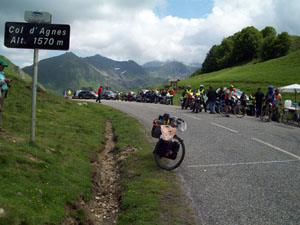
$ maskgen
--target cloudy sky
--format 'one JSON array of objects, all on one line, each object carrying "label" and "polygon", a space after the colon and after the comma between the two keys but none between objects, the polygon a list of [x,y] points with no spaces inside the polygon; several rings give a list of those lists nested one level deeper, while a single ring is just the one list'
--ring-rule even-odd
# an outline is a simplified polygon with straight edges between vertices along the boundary
[{"label": "cloudy sky", "polygon": [[[21,67],[32,64],[33,50],[29,49],[13,49],[4,47],[4,30],[5,22],[24,22],[24,11],[30,11],[37,10],[50,12],[52,16],[52,23],[59,24],[69,24],[71,28],[71,36],[70,51],[81,57],[90,56],[98,54],[117,60],[134,60],[140,64],[154,60],[174,60],[181,61],[187,64],[194,63],[202,63],[208,51],[213,44],[219,44],[222,39],[238,31],[247,26],[254,26],[260,30],[267,26],[273,26],[279,33],[285,31],[293,35],[300,35],[300,0],[294,0],[50,0],[1,0],[0,15],[0,54],[5,56]],[[39,60],[64,53],[64,51],[57,51],[39,50]]]}]

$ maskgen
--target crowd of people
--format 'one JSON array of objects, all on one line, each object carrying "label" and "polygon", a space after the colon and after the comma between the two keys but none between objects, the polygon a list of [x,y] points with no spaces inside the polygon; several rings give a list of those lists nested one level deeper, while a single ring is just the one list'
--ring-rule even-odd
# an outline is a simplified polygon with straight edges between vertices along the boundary
[{"label": "crowd of people", "polygon": [[226,88],[222,87],[216,90],[210,84],[208,91],[205,90],[204,85],[200,85],[198,90],[192,90],[189,84],[186,89],[183,91],[181,99],[181,105],[182,109],[190,108],[190,102],[193,96],[200,96],[200,100],[203,107],[205,111],[209,110],[210,114],[216,114],[216,102],[218,105],[225,104],[226,117],[230,117],[230,113],[229,108],[238,98],[243,106],[248,108],[248,115],[260,117],[262,110],[266,107],[270,105],[270,115],[269,122],[272,118],[272,112],[278,110],[279,105],[282,105],[282,97],[280,93],[278,88],[274,88],[273,86],[269,86],[266,94],[263,93],[259,87],[256,92],[252,92],[248,97],[244,91],[239,95],[233,85]]}]

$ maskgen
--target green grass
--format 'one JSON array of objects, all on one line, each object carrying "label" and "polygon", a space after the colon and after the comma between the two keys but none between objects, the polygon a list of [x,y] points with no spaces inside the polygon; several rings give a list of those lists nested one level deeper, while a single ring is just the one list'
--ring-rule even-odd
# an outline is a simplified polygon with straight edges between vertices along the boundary
[{"label": "green grass", "polygon": [[[36,139],[34,144],[30,144],[31,84],[22,80],[14,73],[13,65],[9,65],[5,72],[8,77],[14,79],[8,97],[4,102],[3,127],[7,132],[0,134],[0,208],[5,211],[0,216],[0,225],[35,224],[58,224],[66,217],[66,204],[72,204],[81,197],[87,201],[90,197],[92,167],[91,162],[97,160],[97,154],[102,148],[105,141],[104,130],[106,120],[110,120],[113,125],[116,146],[120,152],[129,147],[140,149],[121,165],[123,190],[121,207],[122,211],[119,218],[118,224],[163,224],[160,220],[162,213],[159,206],[164,206],[167,210],[168,200],[161,200],[173,189],[179,190],[173,194],[175,200],[181,195],[180,190],[175,182],[175,173],[162,171],[155,164],[152,153],[153,145],[146,140],[144,128],[136,120],[113,108],[98,104],[80,104],[51,95],[38,87],[37,100]],[[169,212],[174,214],[174,221],[183,221],[177,217],[177,211],[182,212],[185,206],[177,202]],[[70,213],[75,217],[84,221],[83,211],[79,209]],[[191,216],[190,212],[185,216]]]},{"label": "green grass", "polygon": [[[289,54],[289,55],[279,58],[260,63],[254,63],[252,62],[245,65],[233,67],[215,72],[194,76],[179,82],[179,87],[185,87],[190,84],[194,89],[198,89],[200,84],[204,84],[207,90],[210,84],[215,88],[218,88],[222,86],[226,87],[232,84],[237,88],[247,92],[250,95],[253,90],[255,93],[258,87],[262,88],[263,92],[266,92],[269,85],[273,85],[275,87],[280,87],[296,83],[300,84],[300,52],[299,50]],[[283,93],[283,99],[292,99],[294,102],[294,94],[289,94]],[[175,98],[177,103],[183,89],[177,91]],[[300,92],[297,96],[298,102],[300,99]]]}]

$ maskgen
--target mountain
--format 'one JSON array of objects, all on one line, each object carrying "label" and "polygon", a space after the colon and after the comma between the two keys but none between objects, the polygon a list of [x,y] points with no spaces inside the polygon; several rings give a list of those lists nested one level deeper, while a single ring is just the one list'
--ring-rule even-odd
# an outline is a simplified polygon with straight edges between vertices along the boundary
[{"label": "mountain", "polygon": [[147,73],[151,76],[156,77],[173,78],[177,78],[184,79],[188,77],[199,68],[199,64],[196,65],[198,66],[189,66],[184,64],[180,62],[174,61],[163,62],[157,61],[153,61],[147,63],[143,65],[143,67]]},{"label": "mountain", "polygon": [[157,61],[150,61],[152,62],[148,62],[143,65],[143,68],[147,68],[156,67],[162,66],[167,62]]},{"label": "mountain", "polygon": [[[109,77],[105,75],[102,71],[99,71],[89,64],[83,59],[70,52],[62,55],[42,60],[38,64],[38,81],[44,85],[47,90],[54,93],[59,94],[63,92],[63,90],[71,89],[74,90],[79,89],[82,87],[92,87],[96,88],[99,83],[110,85],[114,87],[119,87],[119,84]],[[22,70],[32,76],[32,65],[24,68]]]},{"label": "mountain", "polygon": [[[195,71],[195,67],[187,66],[179,62],[150,62],[142,66],[141,66],[132,60],[124,61],[116,61],[102,56],[98,54],[97,55],[83,58],[76,56],[72,51],[64,54],[39,61],[38,66],[38,81],[48,90],[53,93],[60,95],[63,91],[68,89],[75,90],[87,88],[96,90],[100,84],[113,90],[127,90],[160,85],[168,83],[168,78],[184,78],[189,76]],[[23,67],[23,71],[32,76],[33,66]]]},{"label": "mountain", "polygon": [[[55,94],[61,94],[63,91],[68,89],[75,90],[81,89],[82,87],[94,89],[97,89],[100,84],[108,87],[113,90],[119,90],[134,89],[151,85],[161,84],[168,81],[160,78],[150,78],[142,67],[132,60],[120,62],[116,61],[97,55],[90,57],[83,58],[76,56],[73,52],[69,52],[62,55],[42,60],[38,64],[38,81],[44,85],[46,89]],[[23,67],[23,71],[32,76],[32,66]]]}]

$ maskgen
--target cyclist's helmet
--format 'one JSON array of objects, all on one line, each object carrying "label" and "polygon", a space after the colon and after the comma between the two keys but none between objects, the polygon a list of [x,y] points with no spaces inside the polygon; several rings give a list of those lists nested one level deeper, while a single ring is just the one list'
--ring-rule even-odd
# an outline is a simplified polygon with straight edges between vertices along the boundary
[{"label": "cyclist's helmet", "polygon": [[276,87],[275,92],[279,92],[279,89],[277,88]]},{"label": "cyclist's helmet", "polygon": [[204,85],[201,85],[198,87],[203,88],[204,88]]},{"label": "cyclist's helmet", "polygon": [[269,86],[268,89],[269,91],[273,91],[274,87],[273,86]]},{"label": "cyclist's helmet", "polygon": [[187,88],[191,88],[191,85],[188,85]]}]

